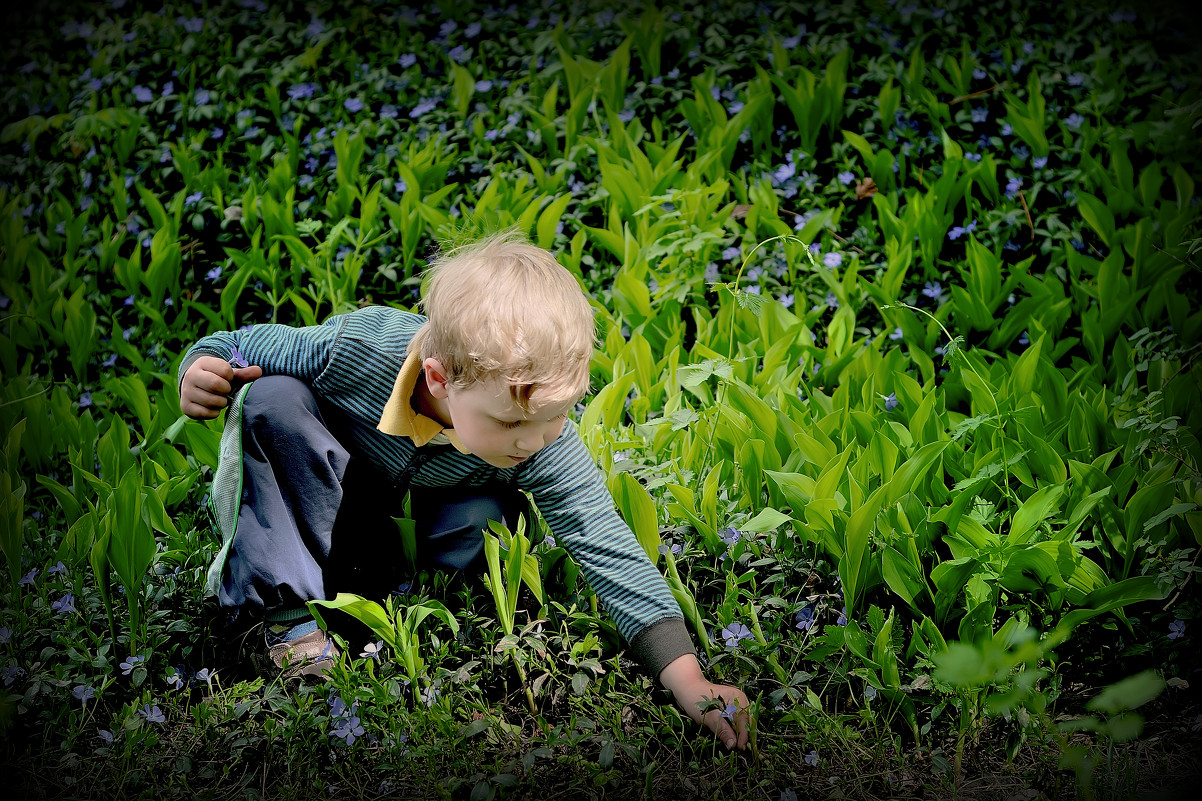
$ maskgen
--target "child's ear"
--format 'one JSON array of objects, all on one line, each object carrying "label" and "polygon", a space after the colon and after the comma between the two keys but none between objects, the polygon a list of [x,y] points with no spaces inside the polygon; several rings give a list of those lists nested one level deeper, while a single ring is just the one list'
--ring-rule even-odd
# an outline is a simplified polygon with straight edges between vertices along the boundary
[{"label": "child's ear", "polygon": [[432,396],[442,401],[448,397],[448,381],[447,372],[439,360],[433,357],[425,359],[422,366],[424,372],[427,388]]}]

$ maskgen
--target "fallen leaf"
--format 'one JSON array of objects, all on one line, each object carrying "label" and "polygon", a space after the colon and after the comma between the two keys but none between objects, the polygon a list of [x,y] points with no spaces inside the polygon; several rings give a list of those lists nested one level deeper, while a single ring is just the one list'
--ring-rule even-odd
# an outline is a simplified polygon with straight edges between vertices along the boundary
[{"label": "fallen leaf", "polygon": [[877,191],[877,187],[871,177],[865,177],[856,184],[855,193],[857,201],[873,196]]},{"label": "fallen leaf", "polygon": [[1176,689],[1188,689],[1190,685],[1188,681],[1179,677],[1171,677],[1166,682],[1167,686]]},{"label": "fallen leaf", "polygon": [[751,204],[742,204],[734,206],[730,215],[732,219],[739,219],[745,217],[751,208]]}]

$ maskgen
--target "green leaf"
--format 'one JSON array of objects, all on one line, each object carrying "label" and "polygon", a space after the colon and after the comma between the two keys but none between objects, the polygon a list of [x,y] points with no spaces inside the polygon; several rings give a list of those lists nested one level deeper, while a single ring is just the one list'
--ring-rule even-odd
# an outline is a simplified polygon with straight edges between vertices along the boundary
[{"label": "green leaf", "polygon": [[1154,670],[1146,670],[1109,686],[1086,704],[1088,710],[1114,715],[1124,711],[1136,709],[1159,696],[1166,686],[1165,680]]},{"label": "green leaf", "polygon": [[1006,540],[1008,545],[1013,545],[1026,543],[1037,526],[1056,510],[1058,501],[1067,488],[1067,484],[1057,484],[1043,487],[1028,498],[1014,515],[1009,533]]},{"label": "green leaf", "polygon": [[746,523],[740,524],[739,528],[745,532],[762,533],[776,529],[793,519],[789,516],[773,508],[765,508]]}]

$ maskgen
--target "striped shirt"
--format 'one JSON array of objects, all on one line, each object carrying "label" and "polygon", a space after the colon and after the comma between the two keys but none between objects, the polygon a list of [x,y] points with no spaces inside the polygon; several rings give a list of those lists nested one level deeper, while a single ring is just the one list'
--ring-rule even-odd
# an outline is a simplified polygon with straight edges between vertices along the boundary
[{"label": "striped shirt", "polygon": [[[503,483],[529,492],[551,531],[576,562],[637,657],[655,675],[674,658],[694,651],[680,608],[665,581],[616,510],[602,474],[569,419],[558,439],[511,468],[498,468],[452,447],[418,449],[409,437],[386,434],[376,429],[405,359],[411,339],[426,317],[386,306],[372,306],[332,317],[320,325],[300,327],[264,323],[246,330],[214,333],[199,340],[183,357],[178,381],[197,358],[207,354],[228,361],[236,347],[250,365],[258,365],[265,375],[284,374],[303,380],[314,393],[344,415],[347,433],[343,446],[371,463],[401,488],[467,486]],[[240,425],[240,416],[235,413],[225,426]]]}]

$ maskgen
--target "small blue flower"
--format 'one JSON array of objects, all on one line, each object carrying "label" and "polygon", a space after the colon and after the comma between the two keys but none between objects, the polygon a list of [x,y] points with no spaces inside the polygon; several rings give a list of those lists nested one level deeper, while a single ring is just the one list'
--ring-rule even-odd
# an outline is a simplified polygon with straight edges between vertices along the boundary
[{"label": "small blue flower", "polygon": [[1040,156],[1034,158],[1032,162],[1032,166],[1037,169],[1041,169],[1045,167],[1048,160],[1048,156]]},{"label": "small blue flower", "polygon": [[737,259],[741,254],[739,247],[732,246],[723,250],[722,256],[725,260],[730,261]]},{"label": "small blue flower", "polygon": [[412,53],[407,53],[400,56],[398,60],[399,65],[403,68],[407,68],[414,65],[416,63],[417,59],[416,55]]},{"label": "small blue flower", "polygon": [[395,119],[398,115],[398,110],[394,105],[386,104],[381,107],[378,115],[383,119]]},{"label": "small blue flower", "polygon": [[973,123],[982,123],[988,120],[989,112],[987,108],[983,107],[974,107],[971,111],[971,118]]},{"label": "small blue flower", "polygon": [[926,282],[923,289],[921,291],[923,295],[937,302],[942,299],[943,290],[939,281],[933,282]]},{"label": "small blue flower", "polygon": [[742,640],[754,637],[752,633],[744,624],[738,622],[734,622],[722,630],[721,635],[725,640],[727,647],[739,647]]},{"label": "small blue flower", "polygon": [[886,396],[884,396],[885,407],[886,411],[891,411],[899,404],[895,393],[891,392]]},{"label": "small blue flower", "polygon": [[1079,86],[1083,85],[1086,76],[1081,73],[1071,73],[1066,78],[1066,82],[1071,86]]},{"label": "small blue flower", "polygon": [[889,340],[898,341],[904,339],[904,333],[900,327],[896,327],[888,336]]},{"label": "small blue flower", "polygon": [[735,704],[731,703],[726,705],[719,713],[721,717],[730,723],[734,723],[734,717],[737,712],[737,707]]},{"label": "small blue flower", "polygon": [[[624,109],[618,113],[618,117],[623,123],[627,123],[634,119],[635,113],[634,109],[628,109]],[[528,134],[533,132],[528,132]]]},{"label": "small blue flower", "polygon": [[176,690],[182,689],[184,683],[183,678],[179,670],[177,668],[166,680],[167,684],[171,687]]},{"label": "small blue flower", "polygon": [[845,186],[851,184],[855,179],[854,173],[845,170],[838,173],[837,178],[838,181]]},{"label": "small blue flower", "polygon": [[805,763],[816,767],[820,759],[816,750],[812,750],[812,751],[805,755],[804,759]]},{"label": "small blue flower", "polygon": [[55,565],[47,569],[46,575],[66,575],[68,570],[63,561],[59,560]]},{"label": "small blue flower", "polygon": [[840,614],[836,622],[840,626],[846,626],[847,621],[846,612],[846,607],[844,606],[841,610]]},{"label": "small blue flower", "polygon": [[493,85],[493,81],[484,79],[486,80],[478,80],[475,84],[475,91],[477,92],[484,93],[490,91]]},{"label": "small blue flower", "polygon": [[215,281],[221,278],[223,268],[219,265],[211,269],[206,274],[206,279],[210,281]]},{"label": "small blue flower", "polygon": [[313,96],[317,89],[317,85],[313,83],[302,83],[300,84],[293,84],[287,91],[288,96],[295,101]]},{"label": "small blue flower", "polygon": [[325,23],[319,18],[314,17],[311,21],[306,30],[307,36],[311,39],[319,37],[326,29]]},{"label": "small blue flower", "polygon": [[192,206],[199,202],[204,198],[204,194],[201,190],[192,194],[186,196],[185,201],[185,206]]},{"label": "small blue flower", "polygon": [[5,645],[9,643],[11,638],[12,632],[8,626],[0,626],[0,645]]},{"label": "small blue flower", "polygon": [[835,309],[839,308],[839,300],[832,291],[828,291],[824,299],[827,306],[831,309]]},{"label": "small blue flower", "polygon": [[438,98],[428,98],[420,101],[410,112],[410,117],[415,119],[420,117],[432,110],[438,105]]},{"label": "small blue flower", "polygon": [[815,615],[813,606],[807,605],[798,611],[795,615],[795,627],[803,631],[807,631],[811,629],[815,622]]},{"label": "small blue flower", "polygon": [[138,655],[131,655],[124,661],[119,664],[123,675],[130,675],[134,669],[142,665],[145,661],[145,657]]},{"label": "small blue flower", "polygon": [[1184,621],[1180,619],[1176,619],[1169,624],[1169,630],[1168,639],[1177,639],[1184,636],[1186,625]]},{"label": "small blue flower", "polygon": [[835,252],[829,252],[823,255],[823,264],[828,268],[834,269],[841,266],[843,258],[841,253]]},{"label": "small blue flower", "polygon": [[465,28],[464,32],[465,38],[475,38],[481,32],[482,26],[480,22],[472,22]]},{"label": "small blue flower", "polygon": [[467,63],[469,55],[466,49],[463,45],[457,45],[448,51],[448,56],[455,62],[459,64]]},{"label": "small blue flower", "polygon": [[156,705],[145,704],[138,710],[138,714],[148,723],[156,723],[160,724],[165,723],[165,718],[160,708]]},{"label": "small blue flower", "polygon": [[138,102],[145,103],[151,102],[155,97],[149,88],[141,85],[137,85],[133,87],[132,91],[135,98]]},{"label": "small blue flower", "polygon": [[163,87],[161,91],[161,97],[167,97],[174,92],[174,84],[172,81],[168,81]]},{"label": "small blue flower", "polygon": [[187,18],[182,17],[177,18],[177,22],[186,32],[193,33],[201,33],[204,27],[204,19],[199,17]]},{"label": "small blue flower", "polygon": [[703,278],[706,283],[714,283],[718,281],[720,277],[719,268],[715,262],[709,262],[704,269],[703,274]]},{"label": "small blue flower", "polygon": [[95,690],[89,686],[80,684],[72,689],[72,695],[84,705],[95,697]]},{"label": "small blue flower", "polygon": [[876,688],[871,685],[866,684],[864,691],[865,698],[869,701],[875,700],[878,694]]},{"label": "small blue flower", "polygon": [[363,101],[357,98],[349,98],[342,103],[346,109],[352,113],[361,111],[363,108]]},{"label": "small blue flower", "polygon": [[439,31],[439,35],[444,38],[448,36],[458,28],[458,24],[453,20],[448,20],[440,24]]},{"label": "small blue flower", "polygon": [[791,293],[784,293],[777,298],[784,308],[789,309],[793,307],[794,303],[794,295]]},{"label": "small blue flower", "polygon": [[52,611],[62,614],[76,613],[75,600],[74,595],[69,592],[54,602],[51,607]]},{"label": "small blue flower", "polygon": [[1071,130],[1078,130],[1085,123],[1085,118],[1080,113],[1074,113],[1069,115],[1065,120],[1065,125]]},{"label": "small blue flower", "polygon": [[210,136],[214,139],[219,139],[223,138],[224,134],[224,130],[220,127],[214,126],[210,132]]},{"label": "small blue flower", "polygon": [[205,105],[209,103],[211,99],[211,94],[209,90],[202,88],[197,88],[194,93],[193,98],[195,105]]},{"label": "small blue flower", "polygon": [[1008,198],[1012,198],[1017,195],[1023,183],[1022,179],[1018,177],[1012,177],[1008,180],[1005,193]]},{"label": "small blue flower", "polygon": [[972,73],[973,78],[977,80],[983,80],[988,76],[985,70],[979,67],[975,67]]}]

